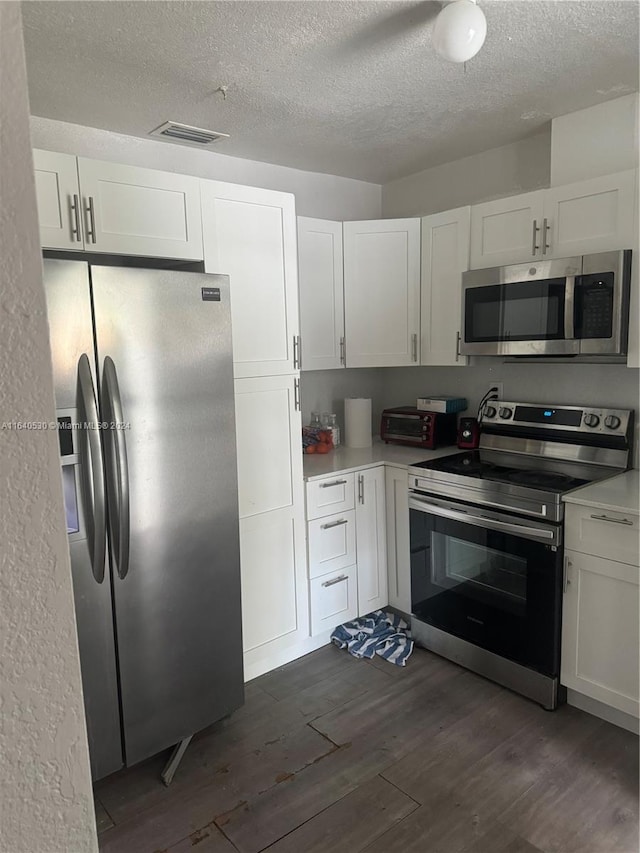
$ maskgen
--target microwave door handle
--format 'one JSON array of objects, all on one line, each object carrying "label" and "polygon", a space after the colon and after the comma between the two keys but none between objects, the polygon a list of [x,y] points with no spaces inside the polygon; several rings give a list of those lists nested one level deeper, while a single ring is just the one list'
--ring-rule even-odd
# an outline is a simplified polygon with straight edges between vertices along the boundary
[{"label": "microwave door handle", "polygon": [[575,275],[566,275],[565,291],[564,314],[564,336],[566,340],[575,340],[574,314],[575,298]]}]

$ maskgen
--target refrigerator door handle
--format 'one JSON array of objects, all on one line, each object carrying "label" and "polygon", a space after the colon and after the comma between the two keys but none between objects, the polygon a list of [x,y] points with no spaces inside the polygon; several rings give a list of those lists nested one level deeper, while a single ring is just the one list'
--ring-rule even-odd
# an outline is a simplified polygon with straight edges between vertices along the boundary
[{"label": "refrigerator door handle", "polygon": [[102,378],[104,425],[106,435],[105,451],[108,491],[110,524],[113,548],[119,579],[125,579],[129,569],[130,515],[128,466],[122,407],[116,369],[113,360],[108,356],[104,360]]},{"label": "refrigerator door handle", "polygon": [[104,581],[106,549],[106,521],[105,488],[99,418],[89,359],[87,354],[82,354],[78,362],[77,405],[79,426],[78,435],[79,455],[81,463],[82,492],[84,501],[85,521],[92,571],[95,581],[100,583]]}]

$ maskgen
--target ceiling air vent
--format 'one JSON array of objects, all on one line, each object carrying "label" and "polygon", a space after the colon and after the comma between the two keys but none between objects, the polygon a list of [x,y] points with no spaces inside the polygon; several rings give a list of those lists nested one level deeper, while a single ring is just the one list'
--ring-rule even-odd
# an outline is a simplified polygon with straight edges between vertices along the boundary
[{"label": "ceiling air vent", "polygon": [[150,136],[158,137],[171,142],[202,147],[207,147],[212,145],[219,140],[229,138],[229,134],[221,133],[187,125],[171,121],[167,121],[149,133]]}]

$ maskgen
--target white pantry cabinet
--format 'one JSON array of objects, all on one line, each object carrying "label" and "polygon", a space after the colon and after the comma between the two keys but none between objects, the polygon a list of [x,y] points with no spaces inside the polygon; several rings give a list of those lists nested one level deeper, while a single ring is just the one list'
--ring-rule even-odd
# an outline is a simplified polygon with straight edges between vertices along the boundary
[{"label": "white pantry cabinet", "polygon": [[420,288],[420,219],[406,219],[345,222],[343,226],[346,359],[346,367],[384,367],[417,365],[419,360]]},{"label": "white pantry cabinet", "polygon": [[422,365],[465,365],[468,359],[460,354],[462,273],[469,269],[470,207],[466,206],[422,218],[421,310],[421,344],[420,349]]},{"label": "white pantry cabinet", "polygon": [[636,171],[632,170],[476,205],[471,208],[470,268],[475,269],[536,260],[568,257],[634,247],[637,239],[634,224],[636,201]]},{"label": "white pantry cabinet", "polygon": [[640,567],[638,534],[640,527],[637,511],[619,511],[572,504],[567,506],[565,525],[566,537],[561,666],[561,683],[584,696],[637,718],[639,714],[639,589]]},{"label": "white pantry cabinet", "polygon": [[81,207],[76,156],[34,149],[33,153],[36,191],[41,243],[43,247],[67,250],[80,250],[84,248],[83,232],[81,222]]},{"label": "white pantry cabinet", "polygon": [[299,337],[295,200],[291,194],[214,181],[202,180],[201,193],[205,271],[230,275],[233,337],[234,373],[237,378],[290,374],[299,369],[300,342]]},{"label": "white pantry cabinet", "polygon": [[386,553],[386,523],[385,478],[384,466],[376,466],[356,473],[356,541],[358,592],[358,613],[362,615],[385,607],[388,603],[388,587]]},{"label": "white pantry cabinet", "polygon": [[471,208],[470,257],[470,269],[484,268],[522,262],[538,256],[540,252],[540,230],[542,226],[544,192],[542,190],[476,205]]},{"label": "white pantry cabinet", "polygon": [[239,493],[243,631],[245,674],[248,679],[273,668],[286,652],[308,637],[308,610],[305,541],[304,494],[300,441],[301,417],[297,402],[297,378],[291,375],[237,380],[235,386],[238,477]]},{"label": "white pantry cabinet", "polygon": [[101,253],[198,260],[203,259],[199,188],[199,180],[194,177],[44,151],[36,149],[34,155],[37,200],[40,222],[41,243],[43,248],[84,250]]},{"label": "white pantry cabinet", "polygon": [[388,590],[389,604],[406,614],[411,614],[411,578],[410,555],[410,517],[408,501],[407,469],[387,466],[385,472],[386,522]]},{"label": "white pantry cabinet", "polygon": [[302,370],[324,370],[344,367],[344,318],[342,222],[298,217],[298,253],[300,316],[300,328],[302,344]]}]

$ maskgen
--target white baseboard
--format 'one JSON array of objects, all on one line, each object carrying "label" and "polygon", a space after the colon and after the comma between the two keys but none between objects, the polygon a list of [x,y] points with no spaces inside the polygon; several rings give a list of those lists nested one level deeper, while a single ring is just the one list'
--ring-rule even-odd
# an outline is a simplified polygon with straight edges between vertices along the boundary
[{"label": "white baseboard", "polygon": [[245,683],[314,651],[323,646],[329,644],[331,631],[327,630],[319,635],[307,638],[303,641],[253,663],[248,664],[245,659],[244,674]]},{"label": "white baseboard", "polygon": [[571,689],[567,689],[567,704],[568,704],[636,734],[640,734],[640,721],[635,717],[592,698]]}]

